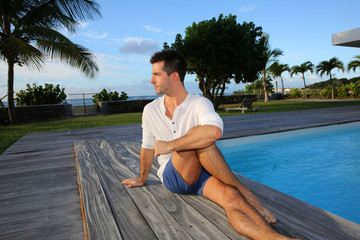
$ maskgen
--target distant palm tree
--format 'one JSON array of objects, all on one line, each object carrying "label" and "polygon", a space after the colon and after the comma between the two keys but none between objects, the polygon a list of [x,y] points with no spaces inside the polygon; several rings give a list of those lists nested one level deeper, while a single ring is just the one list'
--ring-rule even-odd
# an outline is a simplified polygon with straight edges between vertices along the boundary
[{"label": "distant palm tree", "polygon": [[269,69],[272,74],[274,78],[279,77],[281,77],[280,78],[282,85],[282,95],[284,95],[284,85],[282,75],[282,73],[286,71],[290,71],[288,64],[280,64],[277,62],[276,62],[271,65],[270,69]]},{"label": "distant palm tree", "polygon": [[335,57],[334,57],[327,61],[323,61],[319,64],[316,66],[316,70],[320,75],[321,78],[324,74],[330,76],[330,80],[332,92],[332,99],[334,99],[334,92],[333,81],[331,71],[336,68],[340,69],[340,70],[344,71],[344,66],[342,62]]},{"label": "distant palm tree", "polygon": [[352,61],[348,64],[347,69],[350,72],[352,69],[355,73],[357,67],[358,68],[359,68],[360,70],[360,55],[353,57],[357,59]]},{"label": "distant palm tree", "polygon": [[291,72],[290,75],[292,78],[295,73],[296,75],[301,73],[302,75],[305,91],[305,100],[307,97],[307,89],[305,78],[305,72],[310,71],[312,74],[314,70],[314,65],[309,61],[302,63],[300,66],[296,65],[291,68]]},{"label": "distant palm tree", "polygon": [[14,68],[15,64],[21,66],[25,65],[30,66],[35,66],[39,71],[46,57],[61,60],[73,67],[78,68],[86,75],[93,78],[98,71],[98,67],[94,60],[94,56],[85,48],[72,42],[58,31],[66,28],[71,33],[75,33],[75,27],[81,20],[94,19],[94,17],[101,16],[99,4],[92,0],[38,0],[34,1],[26,0],[0,0],[0,59],[6,61],[8,66],[8,109],[10,122],[16,122],[16,116],[14,112]]},{"label": "distant palm tree", "polygon": [[270,49],[269,39],[269,35],[266,34],[264,35],[265,39],[264,43],[265,49],[264,53],[265,61],[263,68],[263,69],[261,72],[263,88],[264,88],[265,97],[264,101],[267,102],[268,100],[268,93],[266,79],[267,79],[267,75],[272,64],[273,64],[278,61],[277,60],[276,58],[281,55],[283,55],[283,51],[277,48],[273,50]]}]

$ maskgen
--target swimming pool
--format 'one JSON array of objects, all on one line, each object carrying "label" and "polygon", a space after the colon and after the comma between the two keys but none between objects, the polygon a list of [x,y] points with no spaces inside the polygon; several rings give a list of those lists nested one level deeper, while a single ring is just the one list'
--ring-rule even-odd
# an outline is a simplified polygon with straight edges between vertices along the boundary
[{"label": "swimming pool", "polygon": [[354,222],[360,224],[360,122],[351,123],[271,134],[218,141],[217,143],[230,167],[233,171],[292,196]]}]

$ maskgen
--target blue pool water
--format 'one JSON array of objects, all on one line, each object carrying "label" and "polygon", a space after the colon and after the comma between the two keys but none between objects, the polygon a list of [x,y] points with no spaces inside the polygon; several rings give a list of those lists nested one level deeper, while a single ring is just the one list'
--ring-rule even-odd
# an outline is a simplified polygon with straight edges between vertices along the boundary
[{"label": "blue pool water", "polygon": [[217,145],[221,149],[226,160],[233,171],[292,196],[354,222],[360,224],[360,122],[352,123],[273,134],[218,141]]}]

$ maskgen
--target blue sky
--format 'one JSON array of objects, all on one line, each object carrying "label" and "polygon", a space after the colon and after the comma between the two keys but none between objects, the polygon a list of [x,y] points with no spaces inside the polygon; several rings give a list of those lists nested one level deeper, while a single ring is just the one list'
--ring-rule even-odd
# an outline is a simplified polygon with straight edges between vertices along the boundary
[{"label": "blue sky", "polygon": [[[95,54],[100,70],[96,78],[92,80],[85,77],[77,70],[69,67],[59,62],[46,62],[41,72],[27,67],[15,67],[15,92],[26,88],[26,83],[42,85],[46,83],[59,84],[68,93],[96,93],[105,88],[114,91],[125,91],[131,96],[154,95],[154,90],[150,83],[151,71],[150,56],[156,51],[161,50],[164,42],[173,43],[176,35],[180,33],[184,38],[185,28],[193,23],[217,17],[221,14],[227,15],[231,14],[236,15],[239,23],[252,21],[270,35],[270,43],[272,48],[280,48],[285,54],[279,59],[281,63],[287,63],[290,67],[310,60],[315,65],[336,56],[345,64],[351,61],[353,57],[360,54],[360,49],[347,47],[331,46],[331,34],[360,27],[358,12],[360,8],[360,1],[356,0],[333,1],[335,0],[301,1],[279,0],[228,0],[220,1],[206,0],[192,1],[184,0],[177,3],[166,1],[154,1],[136,0],[132,1],[114,0],[99,0],[103,17],[99,19],[82,23],[74,36],[64,32],[71,40],[88,48]],[[7,66],[5,62],[0,62],[0,97],[6,95],[7,83]],[[299,76],[290,77],[288,73],[283,74],[285,87],[302,87],[303,83]],[[185,85],[189,92],[200,93],[193,76],[188,75],[185,81]],[[306,84],[327,80],[309,72],[306,76]],[[350,73],[338,71],[333,71],[336,77],[345,77],[349,78],[360,75],[360,71]],[[244,85],[231,84],[226,92],[230,93],[235,90],[244,89]]]}]

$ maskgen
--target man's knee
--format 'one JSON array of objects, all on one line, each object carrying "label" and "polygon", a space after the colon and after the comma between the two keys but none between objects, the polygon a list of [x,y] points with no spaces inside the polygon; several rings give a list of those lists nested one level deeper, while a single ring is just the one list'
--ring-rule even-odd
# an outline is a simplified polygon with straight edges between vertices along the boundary
[{"label": "man's knee", "polygon": [[246,203],[245,199],[242,196],[238,191],[237,189],[229,185],[227,185],[224,190],[224,209],[231,208],[242,208]]}]

